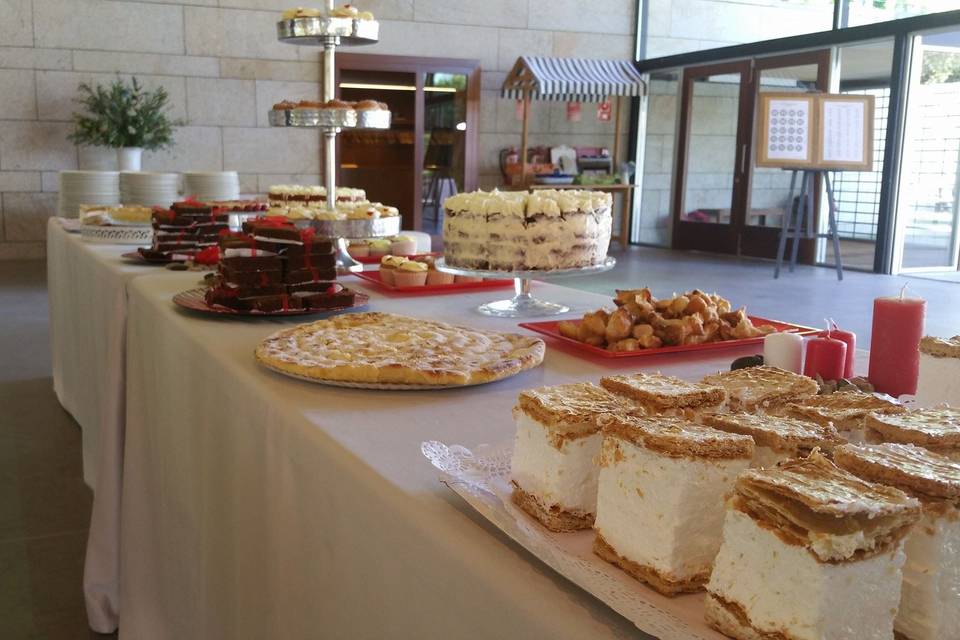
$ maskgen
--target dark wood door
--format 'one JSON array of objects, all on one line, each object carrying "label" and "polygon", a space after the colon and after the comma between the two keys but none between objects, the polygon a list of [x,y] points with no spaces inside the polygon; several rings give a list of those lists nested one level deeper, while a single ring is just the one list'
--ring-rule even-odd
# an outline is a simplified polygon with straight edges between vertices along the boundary
[{"label": "dark wood door", "polygon": [[745,190],[741,188],[748,168],[746,155],[749,143],[749,127],[743,125],[750,120],[751,86],[751,68],[749,60],[685,68],[682,79],[680,119],[673,213],[674,225],[673,247],[680,249],[693,249],[725,253],[737,253],[739,242],[738,211],[743,211]]},{"label": "dark wood door", "polygon": [[[439,218],[437,199],[450,193],[453,183],[458,191],[471,191],[478,187],[478,145],[480,82],[480,66],[477,60],[358,54],[346,53],[336,57],[338,95],[348,100],[375,99],[388,103],[395,112],[391,130],[345,132],[340,138],[339,184],[367,189],[370,197],[398,207],[403,217],[403,228],[436,232]],[[425,225],[425,209],[430,215],[430,224]]]},{"label": "dark wood door", "polygon": [[[739,227],[740,246],[738,254],[755,257],[775,258],[779,234],[784,218],[795,204],[790,200],[790,185],[794,173],[790,170],[756,167],[752,162],[743,186],[746,191],[744,214]],[[766,91],[826,92],[829,87],[830,55],[829,49],[782,56],[755,59],[753,66],[751,119],[755,120],[754,113],[760,94]],[[800,260],[809,264],[815,260],[816,240],[801,241]],[[759,135],[752,123],[749,157],[754,158],[754,140],[759,141]],[[815,211],[819,211],[820,187],[818,178],[815,187]],[[798,174],[793,199],[798,198],[800,179]]]},{"label": "dark wood door", "polygon": [[[754,167],[755,110],[761,91],[826,91],[829,85],[829,50],[820,50],[785,56],[742,60],[685,69],[682,78],[678,147],[673,204],[673,247],[680,249],[690,249],[766,258],[775,257],[779,232],[784,218],[791,211],[790,184],[792,176],[790,171]],[[801,260],[812,261],[816,241],[805,241],[801,247]]]}]

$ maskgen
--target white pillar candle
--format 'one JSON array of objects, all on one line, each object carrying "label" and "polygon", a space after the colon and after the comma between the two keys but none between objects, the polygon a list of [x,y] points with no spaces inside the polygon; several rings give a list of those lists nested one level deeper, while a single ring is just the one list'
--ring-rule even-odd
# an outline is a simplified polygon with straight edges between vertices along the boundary
[{"label": "white pillar candle", "polygon": [[803,338],[795,333],[778,332],[769,334],[764,338],[764,364],[796,373],[802,373]]}]

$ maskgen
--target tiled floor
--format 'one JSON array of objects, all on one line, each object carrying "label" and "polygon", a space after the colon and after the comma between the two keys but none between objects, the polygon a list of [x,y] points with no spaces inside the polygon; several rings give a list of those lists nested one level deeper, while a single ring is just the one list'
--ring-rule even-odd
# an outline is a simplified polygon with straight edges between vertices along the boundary
[{"label": "tiled floor", "polygon": [[[70,640],[111,637],[92,634],[86,626],[81,587],[82,565],[92,495],[82,482],[79,428],[54,398],[51,380],[44,264],[0,262],[0,409],[0,597],[0,639]],[[875,296],[895,294],[909,280],[911,291],[929,300],[928,332],[940,335],[960,334],[960,285],[948,283],[850,272],[842,283],[837,282],[833,270],[805,267],[774,282],[770,263],[634,248],[607,274],[566,280],[567,285],[607,294],[618,288],[651,286],[659,296],[696,287],[721,293],[739,304],[746,304],[753,314],[817,325],[828,315],[858,333],[864,346],[869,344],[871,301]]]}]

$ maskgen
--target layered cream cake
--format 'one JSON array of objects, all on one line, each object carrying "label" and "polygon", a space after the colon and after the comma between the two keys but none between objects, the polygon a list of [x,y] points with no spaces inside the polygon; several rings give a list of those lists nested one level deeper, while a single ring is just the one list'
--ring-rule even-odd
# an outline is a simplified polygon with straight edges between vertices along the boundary
[{"label": "layered cream cake", "polygon": [[598,468],[593,461],[600,451],[602,439],[598,418],[605,413],[629,413],[643,411],[625,399],[614,395],[591,383],[578,383],[522,391],[513,412],[516,428],[512,465],[513,502],[553,531],[564,531],[591,528],[596,513]]},{"label": "layered cream cake", "polygon": [[905,412],[907,408],[889,398],[871,394],[855,392],[839,392],[830,394],[813,396],[794,403],[789,403],[776,412],[784,415],[825,425],[833,425],[844,439],[850,442],[864,442],[864,422],[867,415],[872,413],[883,414],[896,414]]},{"label": "layered cream cake", "polygon": [[704,424],[723,431],[751,436],[756,444],[751,467],[770,467],[782,460],[806,456],[816,447],[829,450],[842,441],[836,429],[830,424],[823,425],[794,418],[761,414],[733,413],[725,414],[717,413],[702,415],[700,420]]},{"label": "layered cream cake", "polygon": [[509,271],[518,270],[550,270],[584,267],[604,263],[609,245],[612,223],[610,194],[597,191],[573,190],[537,190],[532,192],[474,192],[457,194],[444,201],[446,213],[443,229],[445,260],[448,265],[465,268]]},{"label": "layered cream cake", "polygon": [[922,339],[919,346],[920,357],[918,383],[915,401],[918,407],[930,407],[944,403],[960,407],[960,336],[944,339],[929,336]]},{"label": "layered cream cake", "polygon": [[600,385],[611,392],[629,398],[644,408],[647,413],[665,415],[714,411],[720,408],[726,400],[726,394],[723,388],[699,383],[691,383],[675,377],[658,374],[650,374],[641,372],[636,374],[601,377]]},{"label": "layered cream cake", "polygon": [[727,501],[722,543],[707,587],[706,620],[716,630],[739,640],[892,640],[894,619],[900,598],[901,571],[904,561],[903,540],[921,514],[920,502],[895,488],[869,483],[841,469],[815,450],[808,458],[786,461],[770,469],[749,469],[737,479],[734,495]]},{"label": "layered cream cake", "polygon": [[956,460],[960,460],[960,409],[944,406],[945,407],[920,409],[895,415],[871,414],[866,417],[865,422],[867,443],[890,442],[917,445]]},{"label": "layered cream cake", "polygon": [[877,445],[844,445],[835,449],[834,458],[837,465],[866,480],[894,486],[917,498],[922,503],[923,515],[918,525],[911,530],[904,543],[906,561],[903,567],[903,582],[898,613],[894,623],[895,632],[910,640],[946,640],[960,637],[960,489],[960,464],[922,448],[903,444],[881,444]]},{"label": "layered cream cake", "polygon": [[648,418],[607,415],[600,419],[603,433],[597,501],[595,553],[666,595],[699,590],[705,585],[721,541],[725,494],[731,490],[738,474],[749,466],[754,447],[751,437],[723,432],[676,417],[657,416]]},{"label": "layered cream cake", "polygon": [[818,386],[815,380],[805,376],[774,367],[766,366],[757,366],[709,375],[703,378],[702,383],[721,387],[727,392],[727,405],[730,410],[747,412],[770,411],[791,402],[795,402],[814,396],[818,393]]}]

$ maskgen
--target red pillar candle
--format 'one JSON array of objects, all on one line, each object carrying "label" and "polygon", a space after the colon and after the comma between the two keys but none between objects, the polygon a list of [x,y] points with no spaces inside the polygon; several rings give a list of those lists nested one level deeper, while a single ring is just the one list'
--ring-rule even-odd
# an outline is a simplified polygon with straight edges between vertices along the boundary
[{"label": "red pillar candle", "polygon": [[804,375],[815,378],[819,375],[823,380],[837,380],[843,377],[845,366],[847,345],[843,341],[822,335],[807,340],[804,370]]},{"label": "red pillar candle", "polygon": [[822,336],[826,335],[828,337],[839,340],[845,343],[847,347],[843,377],[848,379],[855,376],[854,365],[856,346],[856,333],[840,329],[836,324],[831,321],[830,328],[827,332],[820,334]]},{"label": "red pillar candle", "polygon": [[868,379],[877,391],[888,394],[896,398],[904,394],[916,394],[919,366],[919,342],[923,336],[926,301],[922,299],[906,297],[903,290],[899,296],[876,298],[874,304]]}]

